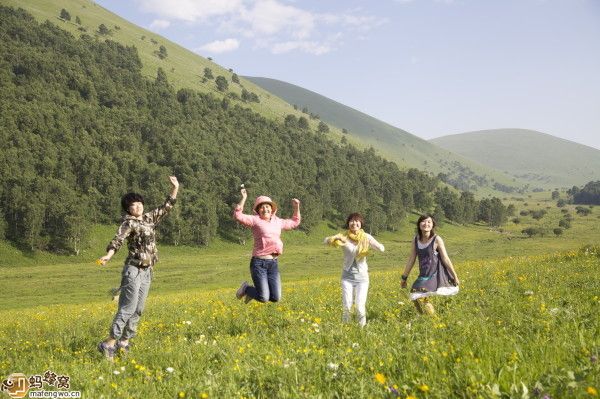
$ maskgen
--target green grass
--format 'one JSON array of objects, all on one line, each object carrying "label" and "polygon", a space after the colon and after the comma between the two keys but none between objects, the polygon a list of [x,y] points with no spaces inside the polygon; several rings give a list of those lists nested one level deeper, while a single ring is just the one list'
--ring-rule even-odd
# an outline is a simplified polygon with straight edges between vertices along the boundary
[{"label": "green grass", "polygon": [[[25,308],[41,304],[61,304],[106,301],[110,287],[118,286],[125,251],[121,251],[105,266],[97,266],[93,261],[104,254],[105,247],[115,233],[116,226],[96,226],[91,234],[91,246],[83,250],[81,256],[61,256],[40,252],[33,254],[21,252],[5,242],[0,242],[0,301],[2,309]],[[520,218],[521,224],[508,223],[500,229],[492,229],[484,225],[461,226],[445,222],[437,231],[443,237],[452,260],[460,268],[461,262],[485,259],[489,260],[521,255],[541,255],[561,252],[597,244],[600,233],[597,208],[587,217],[576,215],[573,206],[567,206],[573,217],[572,228],[565,230],[562,236],[555,237],[551,229],[557,226],[562,214],[556,206],[547,210],[548,214],[537,222],[529,216]],[[216,240],[210,247],[176,247],[159,244],[160,261],[155,269],[153,293],[160,294],[193,289],[200,287],[207,289],[234,287],[241,281],[248,278],[248,266],[252,248],[252,241],[242,245]],[[336,277],[339,273],[340,257],[338,252],[322,245],[322,238],[337,231],[324,222],[308,235],[300,231],[284,232],[285,252],[280,261],[283,278],[288,281],[303,281],[321,277]],[[401,271],[408,256],[417,216],[411,213],[400,231],[384,233],[377,237],[386,247],[386,252],[373,254],[369,262],[372,271]],[[532,198],[522,202],[515,202],[518,214],[521,209],[545,208],[552,205],[554,201],[544,200],[540,193],[538,199]],[[526,238],[520,231],[528,226],[545,227],[549,234],[543,237]],[[16,279],[22,280],[17,296],[11,287]]]},{"label": "green grass", "polygon": [[[29,376],[50,371],[70,377],[71,389],[82,391],[83,397],[164,398],[191,397],[308,397],[495,398],[522,397],[585,398],[600,387],[600,369],[597,360],[600,349],[600,289],[597,211],[586,217],[575,216],[572,227],[561,237],[524,238],[508,225],[501,231],[482,226],[458,226],[445,222],[440,230],[462,282],[459,296],[433,299],[438,312],[436,318],[419,317],[398,282],[409,250],[416,216],[411,214],[400,232],[378,235],[387,252],[369,257],[371,284],[368,302],[368,326],[361,330],[356,324],[341,325],[339,276],[342,253],[321,244],[322,237],[336,231],[324,223],[309,235],[296,231],[284,234],[285,253],[281,258],[283,301],[277,304],[244,304],[233,296],[239,282],[249,277],[248,266],[251,246],[219,242],[209,248],[159,246],[161,256],[133,352],[110,364],[95,351],[95,344],[105,336],[116,308],[106,291],[118,283],[124,253],[118,253],[108,266],[100,267],[93,262],[102,253],[116,226],[97,226],[92,235],[93,248],[86,249],[81,257],[22,253],[5,243],[0,244],[0,318],[0,345],[5,351],[0,363],[0,377],[20,372]],[[542,193],[539,197],[515,202],[527,208],[547,206]],[[539,223],[553,224],[561,212],[555,207]],[[586,244],[593,250],[585,252],[574,250]]]},{"label": "green grass", "polygon": [[[183,397],[396,397],[391,388],[402,398],[493,397],[525,397],[535,389],[555,397],[586,398],[588,388],[600,389],[600,366],[593,360],[600,348],[600,320],[597,313],[600,257],[572,252],[560,255],[513,257],[498,260],[461,262],[462,289],[458,296],[448,299],[436,298],[437,318],[419,317],[398,285],[398,271],[372,271],[368,311],[369,325],[364,329],[340,323],[340,292],[338,278],[315,275],[300,282],[284,281],[284,301],[278,304],[261,305],[253,303],[246,306],[234,299],[233,288],[207,290],[203,285],[182,293],[151,293],[133,352],[110,363],[101,358],[94,345],[104,336],[116,307],[110,301],[1,311],[0,343],[6,352],[0,363],[0,376],[22,371],[27,375],[42,374],[47,370],[71,377],[71,389],[82,391],[84,397],[176,398]],[[340,253],[332,257],[338,264]],[[181,281],[194,276],[181,275]]]}]

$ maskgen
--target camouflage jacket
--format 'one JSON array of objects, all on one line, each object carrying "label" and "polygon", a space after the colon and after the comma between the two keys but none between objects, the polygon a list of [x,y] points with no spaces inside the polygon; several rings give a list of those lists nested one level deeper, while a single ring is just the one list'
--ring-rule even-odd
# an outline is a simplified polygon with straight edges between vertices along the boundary
[{"label": "camouflage jacket", "polygon": [[141,220],[130,215],[126,215],[115,236],[107,246],[107,251],[113,249],[116,253],[122,245],[127,238],[128,254],[124,264],[140,267],[152,267],[158,260],[158,253],[156,245],[156,239],[155,230],[156,226],[160,221],[171,209],[177,201],[169,196],[163,205],[150,212],[143,214]]}]

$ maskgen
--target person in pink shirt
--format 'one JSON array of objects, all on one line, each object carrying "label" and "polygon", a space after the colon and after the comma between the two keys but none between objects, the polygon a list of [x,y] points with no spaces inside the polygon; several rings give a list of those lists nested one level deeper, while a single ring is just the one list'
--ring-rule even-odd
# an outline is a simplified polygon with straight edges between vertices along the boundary
[{"label": "person in pink shirt", "polygon": [[293,215],[291,219],[282,219],[276,216],[277,206],[268,196],[260,196],[256,198],[253,208],[254,215],[243,214],[243,210],[247,197],[246,188],[241,188],[242,199],[236,206],[234,212],[234,218],[241,224],[252,229],[254,244],[250,266],[250,271],[254,286],[249,285],[245,280],[235,294],[238,299],[245,297],[246,304],[253,299],[263,303],[268,301],[277,302],[281,299],[281,280],[278,265],[278,256],[283,253],[283,243],[280,238],[282,230],[290,230],[299,226],[301,220],[300,211],[300,202],[297,198],[292,199]]}]

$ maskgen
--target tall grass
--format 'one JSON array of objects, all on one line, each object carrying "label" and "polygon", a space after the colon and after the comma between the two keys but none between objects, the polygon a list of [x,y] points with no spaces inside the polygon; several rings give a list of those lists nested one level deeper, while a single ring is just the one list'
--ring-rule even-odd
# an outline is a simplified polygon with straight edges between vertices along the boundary
[{"label": "tall grass", "polygon": [[556,255],[513,257],[492,261],[463,262],[461,294],[451,299],[435,298],[437,317],[420,317],[406,298],[408,293],[400,291],[397,271],[372,271],[367,328],[341,323],[340,291],[338,277],[318,277],[302,282],[284,282],[283,302],[263,305],[253,302],[247,305],[235,299],[231,288],[151,295],[133,351],[111,363],[103,359],[94,347],[106,333],[115,309],[114,302],[47,306],[1,311],[0,344],[5,353],[0,363],[0,376],[22,371],[25,375],[43,374],[47,369],[71,377],[71,389],[82,390],[84,397],[174,398],[179,397],[409,397],[421,398],[476,397],[587,397],[600,387],[600,367],[597,360],[600,349],[600,283],[598,254],[570,252]]}]

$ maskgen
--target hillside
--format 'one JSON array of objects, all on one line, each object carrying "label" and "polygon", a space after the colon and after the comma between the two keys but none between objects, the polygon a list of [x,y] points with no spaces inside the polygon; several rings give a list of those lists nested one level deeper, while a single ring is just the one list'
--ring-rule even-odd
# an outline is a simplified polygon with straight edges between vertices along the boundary
[{"label": "hillside", "polygon": [[[90,0],[29,0],[25,2],[17,0],[0,0],[1,5],[24,9],[40,22],[49,21],[77,37],[86,34],[102,40],[111,40],[127,46],[135,46],[142,63],[142,75],[149,78],[155,78],[158,68],[162,68],[171,84],[177,89],[188,88],[220,97],[228,97],[234,100],[241,98],[243,89],[258,96],[260,102],[245,101],[245,106],[268,118],[282,121],[287,114],[303,115],[285,102],[239,76],[240,85],[231,81],[234,71],[184,48],[153,32],[133,24]],[[217,76],[224,76],[230,83],[226,92],[218,91],[215,81]],[[72,16],[69,22],[59,17],[63,8]],[[204,79],[204,68],[210,68],[214,79]],[[104,24],[110,32],[104,35],[98,32],[100,24]],[[158,57],[160,46],[165,46],[167,56],[163,58]],[[76,22],[77,16],[81,22]]]},{"label": "hillside", "polygon": [[496,182],[501,184],[507,188],[523,186],[525,184],[483,164],[472,161],[420,138],[407,132],[319,94],[289,83],[269,78],[244,76],[246,79],[283,99],[309,115],[316,114],[323,121],[346,131],[346,137],[371,145],[385,157],[405,167],[414,167],[431,172],[435,174],[442,173],[446,176],[447,182],[460,189],[466,189],[470,190],[487,192]]},{"label": "hillside", "polygon": [[167,176],[173,174],[180,178],[182,199],[172,215],[161,224],[161,237],[172,244],[208,245],[217,235],[235,241],[246,239],[248,232],[237,227],[231,216],[232,204],[239,202],[239,185],[244,182],[251,196],[267,193],[280,203],[280,215],[287,218],[291,213],[290,199],[296,197],[302,200],[302,229],[308,230],[324,218],[334,221],[359,210],[368,217],[372,231],[397,229],[407,211],[414,208],[427,210],[434,207],[437,179],[417,170],[401,171],[397,165],[378,156],[372,151],[338,144],[307,126],[294,126],[270,120],[235,101],[188,89],[175,89],[161,68],[152,80],[142,75],[143,64],[135,48],[85,35],[77,38],[48,21],[40,24],[24,11],[0,6],[0,110],[0,138],[4,144],[0,152],[0,216],[0,235],[27,250],[47,250],[80,253],[91,223],[113,223],[120,213],[119,198],[124,192],[137,191],[144,193],[148,207],[161,205],[168,190]]},{"label": "hillside", "polygon": [[[298,118],[306,115],[301,112],[302,107],[296,110],[290,103],[279,98],[286,94],[276,91],[270,92],[250,80],[239,77],[239,83],[234,83],[233,71],[186,49],[154,33],[131,23],[89,0],[62,0],[50,2],[41,0],[34,0],[23,3],[16,0],[0,0],[0,4],[23,8],[41,22],[48,20],[76,36],[87,34],[101,40],[112,40],[127,46],[135,46],[142,63],[142,75],[154,79],[158,68],[162,68],[174,88],[189,88],[235,101],[270,119],[282,121],[290,114]],[[443,172],[445,181],[460,189],[477,191],[479,195],[499,193],[490,189],[496,182],[503,191],[514,191],[525,185],[521,182],[431,145],[424,140],[363,114],[349,117],[346,111],[342,119],[335,117],[336,110],[331,110],[331,99],[328,103],[316,102],[309,106],[312,112],[320,115],[322,120],[330,124],[328,136],[337,141],[345,140],[360,148],[372,146],[383,156],[398,163],[402,167],[413,167],[437,174]],[[217,76],[224,77],[229,86],[222,92],[217,88],[216,81]],[[317,129],[319,120],[306,118],[311,128]],[[72,16],[70,20],[59,18],[62,8]],[[103,23],[109,32],[100,35],[99,27]],[[205,69],[211,70],[213,78],[205,78]],[[165,48],[166,57],[158,56],[161,46]],[[256,99],[244,99],[245,92]],[[341,129],[347,129],[350,134],[344,136]]]},{"label": "hillside", "polygon": [[600,179],[600,150],[559,138],[540,132],[522,129],[496,129],[471,132],[446,136],[430,140],[435,144],[472,160],[502,171],[517,178],[530,182],[531,187],[539,187],[547,189],[562,187],[580,186],[588,182]]}]

